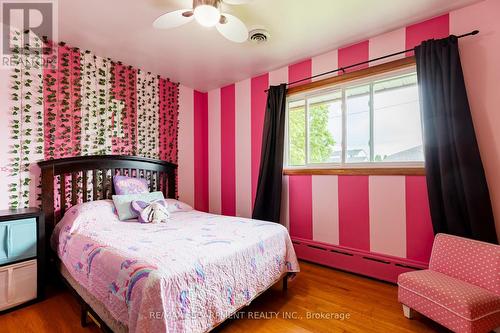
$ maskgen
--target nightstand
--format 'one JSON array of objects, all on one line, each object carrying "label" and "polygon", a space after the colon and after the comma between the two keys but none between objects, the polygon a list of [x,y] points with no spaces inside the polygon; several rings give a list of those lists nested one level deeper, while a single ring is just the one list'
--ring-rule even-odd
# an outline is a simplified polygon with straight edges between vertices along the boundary
[{"label": "nightstand", "polygon": [[44,288],[45,246],[45,236],[44,217],[42,211],[37,208],[26,208],[22,209],[0,210],[0,312],[42,299]]}]

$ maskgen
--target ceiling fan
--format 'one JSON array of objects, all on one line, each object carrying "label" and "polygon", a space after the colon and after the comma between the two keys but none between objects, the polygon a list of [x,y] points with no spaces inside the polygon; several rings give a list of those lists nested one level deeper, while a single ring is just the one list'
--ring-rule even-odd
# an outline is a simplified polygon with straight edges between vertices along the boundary
[{"label": "ceiling fan", "polygon": [[194,19],[201,25],[205,27],[214,27],[227,39],[234,42],[241,43],[246,41],[248,37],[248,30],[244,23],[235,16],[225,13],[221,13],[220,8],[221,2],[232,5],[236,5],[248,3],[253,0],[193,0],[193,4],[192,9],[181,9],[164,14],[157,18],[153,23],[153,27],[160,29],[168,29],[177,27],[190,22]]}]

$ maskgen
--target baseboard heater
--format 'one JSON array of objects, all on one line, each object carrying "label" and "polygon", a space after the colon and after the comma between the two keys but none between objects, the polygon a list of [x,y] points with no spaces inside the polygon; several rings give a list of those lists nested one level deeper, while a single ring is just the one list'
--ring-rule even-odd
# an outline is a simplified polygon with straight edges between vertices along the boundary
[{"label": "baseboard heater", "polygon": [[393,257],[385,255],[338,246],[297,238],[291,238],[298,258],[304,260],[370,277],[396,284],[398,275],[405,272],[423,269],[427,269],[427,263],[401,258]]}]

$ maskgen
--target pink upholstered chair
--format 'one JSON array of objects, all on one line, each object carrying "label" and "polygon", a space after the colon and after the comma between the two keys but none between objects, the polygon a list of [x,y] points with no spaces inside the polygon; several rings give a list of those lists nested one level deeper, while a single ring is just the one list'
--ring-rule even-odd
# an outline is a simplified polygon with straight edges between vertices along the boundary
[{"label": "pink upholstered chair", "polygon": [[401,274],[398,278],[398,299],[402,303],[404,315],[408,318],[412,318],[412,311],[416,311],[428,317],[455,332],[488,332],[496,328],[495,332],[500,332],[500,246],[444,234],[438,234],[435,238],[428,270],[417,271]]}]

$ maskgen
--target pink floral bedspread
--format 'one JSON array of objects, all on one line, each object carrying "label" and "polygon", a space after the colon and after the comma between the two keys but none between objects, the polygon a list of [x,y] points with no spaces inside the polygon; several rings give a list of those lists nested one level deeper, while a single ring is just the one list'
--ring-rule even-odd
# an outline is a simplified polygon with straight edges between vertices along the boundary
[{"label": "pink floral bedspread", "polygon": [[130,332],[204,332],[210,330],[274,283],[284,272],[299,272],[299,267],[292,243],[286,229],[278,224],[249,219],[216,215],[195,211],[173,213],[168,223],[148,224],[119,221],[112,201],[102,200],[78,205],[71,208],[57,226],[52,240],[60,258],[72,276],[103,304],[117,320],[128,326]]}]

